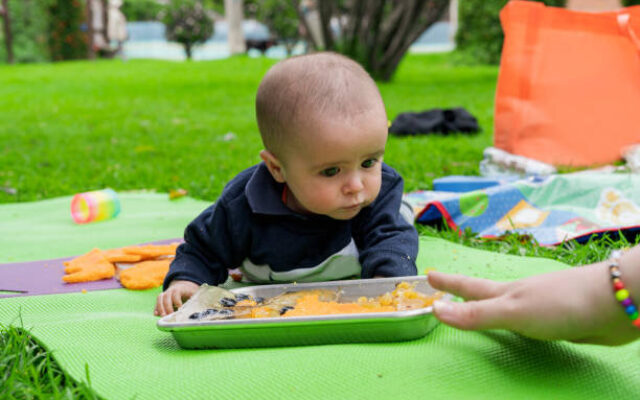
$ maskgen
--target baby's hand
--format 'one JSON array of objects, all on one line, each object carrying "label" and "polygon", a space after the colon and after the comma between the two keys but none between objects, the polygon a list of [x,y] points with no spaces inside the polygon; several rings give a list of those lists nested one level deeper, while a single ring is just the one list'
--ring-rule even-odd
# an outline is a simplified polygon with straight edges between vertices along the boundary
[{"label": "baby's hand", "polygon": [[198,289],[199,285],[190,281],[180,280],[176,280],[171,282],[167,290],[158,295],[154,315],[161,316],[165,316],[182,306],[183,302],[189,299]]}]

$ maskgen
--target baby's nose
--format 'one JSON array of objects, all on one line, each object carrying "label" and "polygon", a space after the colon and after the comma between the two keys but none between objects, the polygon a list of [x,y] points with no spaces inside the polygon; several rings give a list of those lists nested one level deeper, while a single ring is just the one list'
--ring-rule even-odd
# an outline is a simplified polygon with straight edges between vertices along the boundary
[{"label": "baby's nose", "polygon": [[358,193],[364,189],[364,185],[361,177],[357,174],[353,174],[348,178],[343,187],[343,193],[347,195]]}]

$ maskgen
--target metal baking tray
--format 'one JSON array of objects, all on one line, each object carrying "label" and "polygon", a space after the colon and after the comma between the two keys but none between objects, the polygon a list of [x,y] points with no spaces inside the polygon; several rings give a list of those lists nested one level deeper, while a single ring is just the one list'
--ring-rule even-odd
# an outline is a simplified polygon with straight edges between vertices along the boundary
[{"label": "metal baking tray", "polygon": [[[162,331],[171,332],[178,344],[183,348],[189,349],[208,348],[241,348],[367,342],[385,342],[413,340],[424,336],[435,327],[437,321],[432,312],[432,307],[402,311],[294,317],[280,317],[270,318],[182,322],[174,322],[171,313],[157,321],[157,328]],[[342,290],[341,300],[346,302],[355,301],[361,296],[374,297],[394,290],[397,283],[404,281],[411,283],[416,282],[415,290],[430,296],[437,292],[428,283],[425,276],[406,277],[380,278],[296,284],[263,285],[240,288],[231,290],[235,294],[245,294],[255,297],[269,298],[287,292],[311,289]],[[451,298],[450,294],[444,294],[443,299]]]}]

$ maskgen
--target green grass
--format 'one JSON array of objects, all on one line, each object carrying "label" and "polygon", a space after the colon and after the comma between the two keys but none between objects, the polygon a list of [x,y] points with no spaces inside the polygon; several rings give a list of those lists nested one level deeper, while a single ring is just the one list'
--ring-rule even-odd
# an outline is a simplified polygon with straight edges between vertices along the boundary
[{"label": "green grass", "polygon": [[[258,154],[261,144],[254,115],[254,96],[261,77],[274,60],[239,57],[221,61],[181,63],[153,61],[109,61],[0,67],[0,107],[3,111],[0,128],[0,187],[16,189],[15,196],[0,190],[0,202],[30,201],[107,187],[117,190],[152,189],[163,191],[179,187],[187,189],[192,197],[214,200],[220,193],[225,183],[239,171],[259,161]],[[497,72],[495,67],[470,68],[450,66],[446,55],[412,56],[403,63],[395,82],[379,85],[391,120],[400,112],[438,107],[463,106],[479,118],[483,133],[473,136],[390,138],[385,160],[405,177],[407,190],[430,187],[434,177],[457,173],[475,174],[484,149],[492,143],[493,98]],[[224,142],[224,136],[233,131],[236,139]]]},{"label": "green grass", "polygon": [[[16,399],[97,399],[98,397],[87,384],[74,382],[58,365],[52,358],[51,353],[46,351],[25,331],[12,326],[6,327],[0,325],[0,398],[5,400]],[[87,381],[90,382],[88,367],[87,368]]]},{"label": "green grass", "polygon": [[[164,191],[174,188],[186,188],[191,196],[212,201],[220,194],[225,183],[241,170],[257,162],[261,144],[254,116],[254,96],[261,76],[275,62],[269,59],[238,57],[224,60],[207,62],[116,61],[76,62],[47,65],[24,65],[0,67],[0,190],[0,203],[31,201],[107,187],[117,190],[152,189]],[[492,145],[494,92],[498,71],[496,67],[462,67],[451,64],[451,55],[411,55],[403,61],[394,82],[379,85],[391,120],[400,112],[462,106],[477,117],[483,131],[478,135],[426,136],[389,139],[385,161],[405,176],[405,190],[430,189],[434,178],[454,174],[477,174],[483,148]],[[55,354],[50,354],[21,329],[0,326],[0,398],[95,398],[88,384],[76,384],[55,364]],[[629,246],[625,239],[602,238],[582,245],[571,243],[553,248],[543,248],[519,236],[511,235],[500,241],[485,241],[469,233],[460,235],[450,230],[419,226],[420,234],[440,237],[470,246],[504,253],[552,258],[575,266],[604,259],[610,248]],[[236,139],[224,141],[230,131]]]}]

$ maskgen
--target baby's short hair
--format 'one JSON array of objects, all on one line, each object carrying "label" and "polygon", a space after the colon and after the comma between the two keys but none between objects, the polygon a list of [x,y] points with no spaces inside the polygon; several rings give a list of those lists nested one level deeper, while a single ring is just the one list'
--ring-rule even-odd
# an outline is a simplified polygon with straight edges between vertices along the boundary
[{"label": "baby's short hair", "polygon": [[263,143],[266,149],[277,154],[285,138],[294,131],[297,124],[305,118],[346,118],[370,110],[373,104],[380,104],[384,110],[381,96],[375,83],[368,73],[356,62],[340,54],[329,52],[319,52],[311,54],[291,57],[276,64],[266,73],[258,89],[256,100],[256,116]]}]

